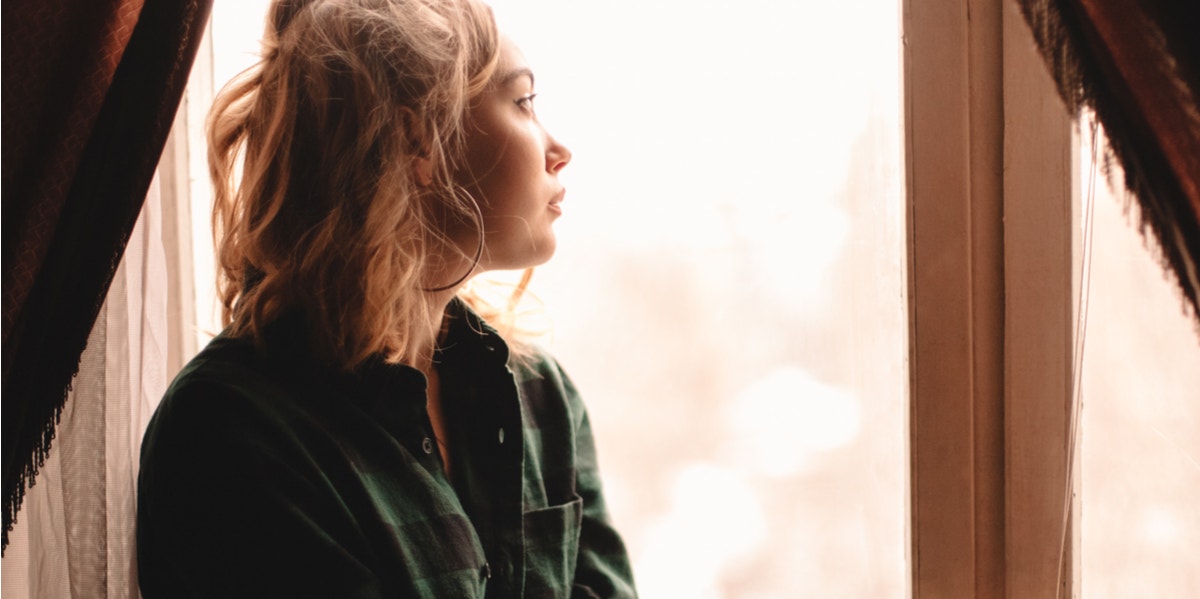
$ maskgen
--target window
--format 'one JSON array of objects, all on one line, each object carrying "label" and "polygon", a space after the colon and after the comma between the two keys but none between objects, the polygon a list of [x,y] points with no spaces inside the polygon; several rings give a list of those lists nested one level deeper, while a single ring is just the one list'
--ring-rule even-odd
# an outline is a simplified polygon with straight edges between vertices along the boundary
[{"label": "window", "polygon": [[[1200,589],[1200,575],[1194,566],[1200,551],[1200,435],[1200,333],[1195,322],[1184,312],[1182,295],[1155,259],[1155,243],[1138,235],[1137,207],[1120,192],[1113,194],[1100,167],[1084,159],[1080,173],[1083,189],[1095,191],[1091,200],[1090,248],[1084,256],[1092,262],[1084,309],[1088,318],[1082,364],[1082,585],[1086,597],[1175,596],[1187,589]],[[1090,159],[1093,148],[1084,138],[1080,154]],[[1117,170],[1110,177],[1119,190],[1124,175]]]},{"label": "window", "polygon": [[538,73],[540,119],[575,152],[575,161],[562,173],[568,189],[557,257],[533,277],[554,329],[550,342],[585,394],[595,422],[610,502],[632,552],[641,593],[646,597],[900,597],[905,593],[904,432],[907,356],[899,71],[899,4],[885,0],[814,4],[760,1],[729,5],[689,2],[619,2],[591,6],[548,2],[495,2],[500,23],[524,49]]}]

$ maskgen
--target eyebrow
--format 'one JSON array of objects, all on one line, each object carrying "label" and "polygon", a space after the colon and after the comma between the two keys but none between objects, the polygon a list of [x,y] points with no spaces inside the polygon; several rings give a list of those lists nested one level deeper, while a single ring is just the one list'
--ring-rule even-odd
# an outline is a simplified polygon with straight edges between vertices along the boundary
[{"label": "eyebrow", "polygon": [[529,78],[530,84],[532,87],[534,83],[534,73],[528,68],[518,68],[505,73],[497,79],[498,85],[502,86],[506,85],[519,78],[525,76]]}]

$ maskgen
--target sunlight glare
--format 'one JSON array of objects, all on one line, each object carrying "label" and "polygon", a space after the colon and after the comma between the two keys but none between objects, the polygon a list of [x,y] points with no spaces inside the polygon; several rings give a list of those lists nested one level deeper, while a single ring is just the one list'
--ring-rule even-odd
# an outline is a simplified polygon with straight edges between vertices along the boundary
[{"label": "sunlight glare", "polygon": [[638,581],[642,594],[648,597],[685,597],[701,599],[720,597],[719,584],[722,567],[751,551],[766,537],[766,520],[760,501],[753,489],[737,472],[706,463],[691,463],[676,473],[671,489],[671,505],[668,513],[653,524],[647,534],[646,544],[636,569],[640,577]]},{"label": "sunlight glare", "polygon": [[735,457],[739,468],[746,468],[772,477],[786,477],[802,473],[819,460],[821,453],[846,447],[858,437],[861,418],[859,400],[851,391],[817,381],[804,369],[792,366],[778,369],[759,379],[743,390],[736,401],[726,405],[732,432],[727,453]]}]

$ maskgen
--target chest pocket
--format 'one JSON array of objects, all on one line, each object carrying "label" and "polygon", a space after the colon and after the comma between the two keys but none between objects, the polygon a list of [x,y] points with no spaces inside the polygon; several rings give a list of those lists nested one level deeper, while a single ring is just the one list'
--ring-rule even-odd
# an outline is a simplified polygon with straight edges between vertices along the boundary
[{"label": "chest pocket", "polygon": [[527,597],[550,598],[569,597],[574,578],[582,520],[582,499],[576,497],[567,503],[526,512],[523,518],[524,534],[526,546],[525,565],[525,588]]}]

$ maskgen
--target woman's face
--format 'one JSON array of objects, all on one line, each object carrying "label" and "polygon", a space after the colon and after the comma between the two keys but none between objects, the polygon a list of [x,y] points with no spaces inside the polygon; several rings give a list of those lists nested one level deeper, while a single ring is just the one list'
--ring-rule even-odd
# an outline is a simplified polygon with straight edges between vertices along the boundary
[{"label": "woman's face", "polygon": [[[537,120],[533,106],[534,86],[533,75],[523,55],[507,37],[502,37],[497,71],[489,88],[476,98],[469,110],[466,129],[466,169],[461,182],[479,203],[484,219],[485,243],[479,266],[480,270],[521,269],[544,263],[553,255],[557,243],[551,226],[560,213],[565,189],[558,180],[558,174],[571,158],[571,152],[552,137]],[[463,247],[473,247],[479,241],[475,238],[465,242]]]}]

